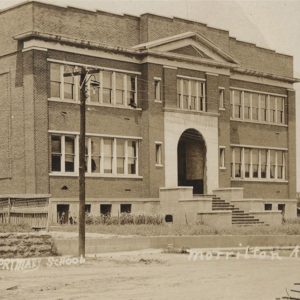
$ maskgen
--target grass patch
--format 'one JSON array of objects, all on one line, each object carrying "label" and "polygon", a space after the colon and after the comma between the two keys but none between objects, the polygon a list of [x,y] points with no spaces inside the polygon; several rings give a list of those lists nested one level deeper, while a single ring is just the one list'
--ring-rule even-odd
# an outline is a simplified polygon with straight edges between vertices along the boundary
[{"label": "grass patch", "polygon": [[[300,235],[300,220],[289,221],[282,225],[278,226],[270,226],[256,225],[244,227],[235,226],[228,228],[214,228],[210,226],[202,225],[176,225],[161,224],[159,225],[147,224],[133,225],[135,224],[116,225],[96,224],[86,225],[86,232],[90,233],[94,233],[118,235],[129,235],[152,236],[177,235],[177,236],[188,235],[265,235]],[[63,225],[61,226],[54,226],[49,230],[56,231],[77,232],[79,228],[75,225]]]},{"label": "grass patch", "polygon": [[27,224],[0,224],[0,233],[17,232],[29,232],[31,231],[31,227]]}]

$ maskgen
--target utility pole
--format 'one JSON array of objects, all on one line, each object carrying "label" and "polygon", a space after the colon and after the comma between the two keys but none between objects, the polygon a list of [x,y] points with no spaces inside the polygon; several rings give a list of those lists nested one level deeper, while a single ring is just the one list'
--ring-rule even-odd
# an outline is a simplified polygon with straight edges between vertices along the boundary
[{"label": "utility pole", "polygon": [[79,148],[79,244],[78,242],[79,248],[79,256],[85,257],[85,167],[86,169],[85,162],[85,146],[86,124],[86,102],[87,94],[86,96],[87,88],[87,70],[83,66],[80,73],[80,125]]},{"label": "utility pole", "polygon": [[80,71],[76,70],[71,73],[64,73],[64,77],[75,76],[80,76],[80,124],[79,147],[79,225],[79,229],[78,252],[79,256],[85,257],[85,173],[86,169],[85,154],[85,148],[86,126],[86,104],[88,84],[89,80],[92,87],[99,87],[100,83],[95,80],[90,80],[93,75],[91,75],[95,73],[99,73],[100,69],[94,68],[80,67]]}]

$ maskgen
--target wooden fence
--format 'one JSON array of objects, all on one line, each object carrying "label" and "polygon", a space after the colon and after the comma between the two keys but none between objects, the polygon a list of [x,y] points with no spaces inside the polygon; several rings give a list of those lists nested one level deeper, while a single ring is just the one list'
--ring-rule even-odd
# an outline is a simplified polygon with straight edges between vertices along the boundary
[{"label": "wooden fence", "polygon": [[43,228],[48,226],[48,217],[49,201],[49,197],[25,196],[20,196],[16,197],[0,197],[0,223],[19,224],[27,224],[32,227]]}]

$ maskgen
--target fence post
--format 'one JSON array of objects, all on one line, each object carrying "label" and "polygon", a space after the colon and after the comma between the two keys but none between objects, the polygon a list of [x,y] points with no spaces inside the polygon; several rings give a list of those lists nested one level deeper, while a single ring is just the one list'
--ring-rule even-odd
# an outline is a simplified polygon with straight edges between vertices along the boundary
[{"label": "fence post", "polygon": [[10,224],[10,220],[11,206],[11,200],[9,196],[8,201],[8,224]]}]

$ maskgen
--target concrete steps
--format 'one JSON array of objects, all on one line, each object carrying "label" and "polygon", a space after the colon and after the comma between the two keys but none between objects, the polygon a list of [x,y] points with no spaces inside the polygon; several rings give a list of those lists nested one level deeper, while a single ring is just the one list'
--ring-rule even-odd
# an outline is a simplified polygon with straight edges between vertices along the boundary
[{"label": "concrete steps", "polygon": [[222,210],[227,210],[225,211],[231,210],[232,212],[232,225],[248,226],[255,225],[264,224],[264,222],[262,222],[249,213],[246,213],[233,205],[218,197],[214,196],[212,199],[212,209],[213,211]]}]

